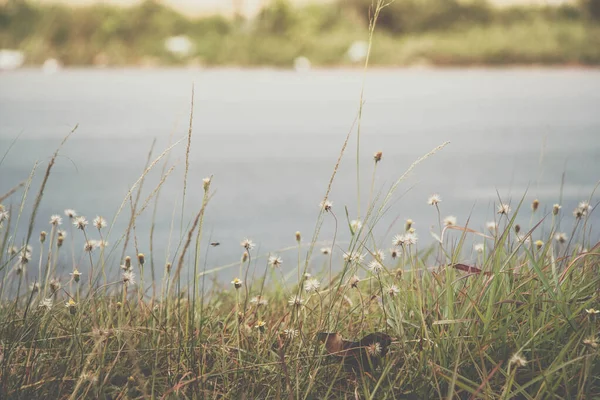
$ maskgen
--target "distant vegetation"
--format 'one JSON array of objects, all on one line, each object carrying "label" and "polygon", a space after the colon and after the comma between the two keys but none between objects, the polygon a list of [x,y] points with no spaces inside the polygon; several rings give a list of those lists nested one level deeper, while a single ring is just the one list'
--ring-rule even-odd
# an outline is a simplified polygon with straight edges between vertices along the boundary
[{"label": "distant vegetation", "polygon": [[[103,5],[76,8],[54,5],[39,5],[19,0],[9,0],[0,10],[0,47],[24,50],[27,64],[40,64],[49,58],[55,58],[65,65],[233,65],[248,66],[269,65],[289,67],[297,57],[307,57],[313,65],[332,66],[354,64],[346,53],[353,42],[367,38],[371,0],[350,0],[332,4],[309,5],[298,9],[283,0],[276,0],[253,20],[233,19],[217,16],[190,19],[154,1],[148,1],[127,9]],[[556,7],[526,7],[497,9],[483,1],[433,0],[397,0],[382,10],[378,23],[378,38],[373,49],[371,65],[396,65],[429,64],[441,65],[502,64],[563,64],[600,65],[600,0],[588,0],[579,4]],[[193,44],[192,52],[183,56],[166,51],[164,44],[167,38],[184,34]]]}]

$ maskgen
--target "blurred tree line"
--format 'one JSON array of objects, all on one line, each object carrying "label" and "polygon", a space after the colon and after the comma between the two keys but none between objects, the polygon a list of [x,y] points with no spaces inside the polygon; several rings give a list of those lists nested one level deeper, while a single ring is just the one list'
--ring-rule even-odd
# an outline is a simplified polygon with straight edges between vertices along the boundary
[{"label": "blurred tree line", "polygon": [[[154,0],[148,0],[126,9],[102,5],[73,8],[61,5],[41,5],[22,0],[8,0],[0,8],[0,48],[17,48],[25,52],[29,63],[40,63],[51,56],[66,64],[86,65],[102,63],[117,65],[146,63],[177,64],[195,62],[212,65],[290,65],[297,56],[308,56],[315,64],[334,65],[348,63],[346,51],[355,40],[365,40],[373,5],[372,0],[341,0],[337,3],[315,4],[297,8],[285,0],[274,0],[254,18],[249,20],[219,16],[188,18]],[[436,63],[493,63],[546,62],[600,64],[600,48],[600,0],[588,0],[552,7],[527,6],[496,8],[483,0],[396,0],[383,9],[377,23],[379,35],[373,55],[374,64],[404,64],[423,59]],[[178,35],[189,37],[194,44],[194,51],[188,58],[172,54],[164,46],[165,38]],[[510,37],[505,40],[499,36],[503,29]],[[479,42],[489,38],[488,45]]]}]

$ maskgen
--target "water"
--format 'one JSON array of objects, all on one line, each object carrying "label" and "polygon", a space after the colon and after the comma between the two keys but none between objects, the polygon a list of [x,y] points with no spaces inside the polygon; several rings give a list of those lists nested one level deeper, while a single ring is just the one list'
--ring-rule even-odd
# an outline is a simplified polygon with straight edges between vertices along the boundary
[{"label": "water", "polygon": [[[320,203],[343,143],[357,113],[363,76],[360,70],[319,70],[301,74],[290,71],[252,70],[68,70],[48,76],[35,69],[0,74],[0,153],[4,154],[14,139],[18,138],[0,167],[0,194],[27,178],[36,160],[42,162],[31,188],[36,193],[51,153],[74,125],[79,124],[76,134],[65,145],[51,174],[36,223],[36,232],[47,229],[49,216],[71,207],[90,219],[99,214],[111,219],[142,171],[151,145],[155,138],[154,159],[172,142],[185,136],[188,130],[191,89],[195,83],[194,122],[184,226],[199,209],[203,195],[202,178],[213,174],[213,196],[206,212],[204,241],[220,241],[203,262],[209,268],[240,260],[240,240],[247,236],[259,244],[257,255],[295,245],[294,232],[301,231],[306,242],[312,237]],[[471,218],[470,226],[480,230],[493,216],[499,197],[515,207],[524,195],[527,209],[532,199],[539,198],[546,212],[558,201],[563,205],[565,231],[572,226],[571,211],[579,201],[589,198],[600,175],[600,71],[576,69],[515,69],[495,70],[473,69],[424,70],[371,70],[366,76],[360,151],[360,176],[363,214],[369,198],[374,151],[383,150],[383,160],[377,168],[373,191],[385,191],[417,158],[447,140],[451,144],[415,168],[409,178],[400,185],[393,202],[376,231],[379,246],[388,248],[393,234],[401,231],[405,218],[413,218],[423,246],[432,240],[428,231],[437,224],[437,213],[425,202],[432,192],[442,195],[441,216],[456,215],[459,225]],[[179,240],[183,172],[185,165],[185,140],[170,153],[168,163],[177,166],[162,188],[155,222],[155,262],[160,266],[174,254]],[[348,241],[345,205],[352,220],[357,217],[356,158],[356,133],[352,134],[330,195],[339,223],[338,242]],[[153,207],[153,202],[136,223],[140,251],[148,252],[148,235]],[[158,184],[163,166],[161,161],[144,182],[142,203]],[[108,241],[115,243],[127,224],[128,202]],[[334,220],[328,217],[319,239],[330,242],[334,232]],[[292,269],[297,257],[295,251],[282,252],[285,267]],[[29,215],[21,221],[18,242],[25,232]],[[529,210],[518,221],[529,227]],[[221,277],[233,276],[236,269],[221,271]],[[20,199],[14,196],[8,204],[17,205]],[[35,196],[30,194],[26,204],[31,205]],[[172,223],[175,233],[169,238]]]}]

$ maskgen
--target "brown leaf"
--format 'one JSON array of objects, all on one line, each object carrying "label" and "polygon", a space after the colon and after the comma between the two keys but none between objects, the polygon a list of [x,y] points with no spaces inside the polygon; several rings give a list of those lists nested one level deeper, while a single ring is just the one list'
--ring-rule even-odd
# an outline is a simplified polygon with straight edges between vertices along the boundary
[{"label": "brown leaf", "polygon": [[471,273],[480,273],[483,271],[482,270],[478,268],[473,266],[469,266],[465,264],[458,263],[451,266],[454,268],[463,271]]}]

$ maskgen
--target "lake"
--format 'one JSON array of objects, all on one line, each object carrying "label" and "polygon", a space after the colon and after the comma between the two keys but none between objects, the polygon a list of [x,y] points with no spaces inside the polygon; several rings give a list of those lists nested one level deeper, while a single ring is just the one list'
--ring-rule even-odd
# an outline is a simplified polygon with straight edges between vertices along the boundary
[{"label": "lake", "polygon": [[[312,235],[322,199],[344,141],[355,120],[364,78],[364,103],[361,128],[359,160],[362,217],[369,200],[375,150],[384,152],[376,171],[373,197],[386,190],[416,159],[446,141],[452,143],[417,166],[399,186],[391,206],[376,231],[378,246],[388,248],[394,234],[402,231],[405,218],[413,218],[422,248],[433,241],[429,231],[437,228],[438,214],[426,201],[433,192],[442,195],[441,215],[455,215],[462,226],[470,216],[470,227],[480,229],[494,217],[499,198],[516,208],[523,195],[526,209],[518,220],[527,228],[530,223],[529,203],[537,197],[546,213],[559,201],[563,206],[562,223],[567,231],[573,226],[571,211],[579,201],[589,199],[600,176],[600,70],[576,69],[395,69],[373,70],[364,75],[361,70],[315,70],[303,73],[280,70],[208,70],[68,69],[49,76],[33,68],[0,74],[0,155],[16,140],[0,166],[0,195],[28,177],[36,160],[40,162],[20,225],[17,242],[24,236],[33,200],[53,151],[76,123],[79,128],[63,148],[50,177],[36,222],[35,243],[40,229],[49,230],[49,216],[71,207],[90,220],[101,214],[111,221],[131,186],[142,173],[151,144],[156,138],[153,159],[188,132],[192,84],[195,88],[193,133],[183,230],[200,208],[203,194],[202,178],[212,175],[212,197],[206,211],[203,249],[210,240],[220,242],[202,262],[209,268],[234,262],[241,256],[240,241],[247,237],[257,243],[256,255],[295,245],[294,233],[300,230],[306,243]],[[158,266],[174,256],[180,237],[182,187],[186,145],[185,139],[169,153],[168,163],[176,167],[162,187],[155,219],[154,256]],[[330,195],[339,224],[338,244],[349,240],[345,205],[352,220],[357,217],[357,130],[351,136]],[[135,224],[140,250],[148,253],[148,238],[154,205],[153,201]],[[157,187],[166,157],[146,176],[141,203]],[[107,241],[115,243],[127,225],[129,202]],[[331,242],[335,229],[334,218],[326,216],[319,240]],[[281,252],[285,268],[292,270],[298,255],[293,251]],[[17,206],[21,198],[14,197],[4,205]],[[234,275],[236,269],[221,272],[223,279]],[[117,272],[119,259],[111,259]]]}]

